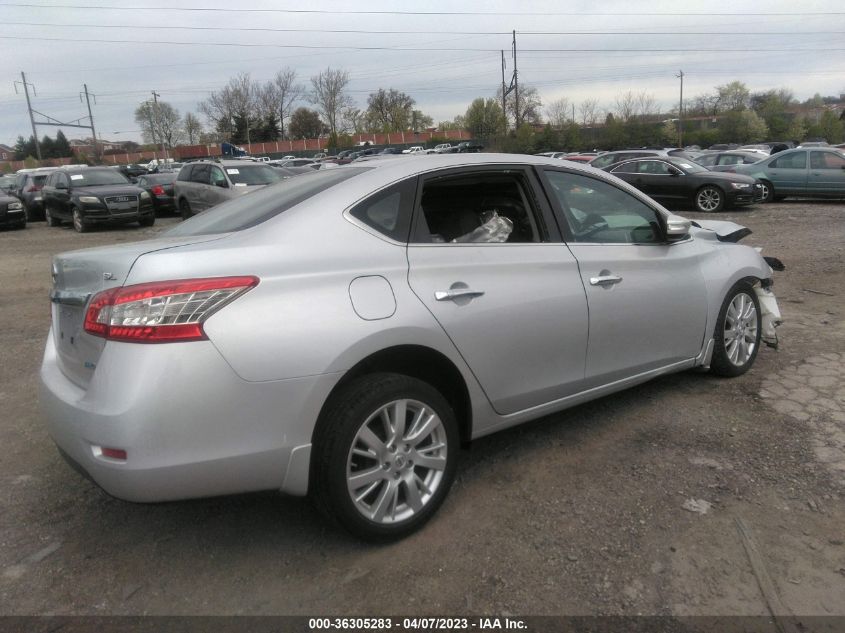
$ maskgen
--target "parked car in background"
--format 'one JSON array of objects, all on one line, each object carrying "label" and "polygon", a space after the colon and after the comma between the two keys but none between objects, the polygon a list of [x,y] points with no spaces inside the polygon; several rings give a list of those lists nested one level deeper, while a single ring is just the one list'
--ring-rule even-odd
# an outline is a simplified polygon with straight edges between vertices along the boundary
[{"label": "parked car in background", "polygon": [[464,141],[459,143],[456,147],[456,153],[477,153],[483,151],[484,146],[474,141]]},{"label": "parked car in background", "polygon": [[163,212],[175,212],[177,208],[174,196],[174,185],[178,172],[170,171],[160,173],[143,175],[137,178],[135,185],[148,193],[152,201],[156,213]]},{"label": "parked car in background", "polygon": [[129,164],[125,165],[119,165],[114,167],[132,183],[139,176],[149,173],[150,171],[148,167],[136,164]]},{"label": "parked car in background", "polygon": [[569,154],[560,159],[579,163],[589,163],[596,158],[595,154],[582,155],[578,154]]},{"label": "parked car in background", "polygon": [[94,224],[115,224],[137,222],[142,226],[153,226],[155,219],[155,213],[150,194],[133,185],[118,171],[110,168],[92,167],[82,169],[75,166],[69,166],[52,172],[42,190],[45,216],[48,226],[57,227],[64,221],[71,221],[76,232],[86,232]]},{"label": "parked car in background", "polygon": [[16,176],[12,174],[5,174],[0,176],[0,193],[11,195],[16,195],[17,190],[16,183]]},{"label": "parked car in background", "polygon": [[400,155],[404,152],[400,148],[394,147],[388,147],[383,149],[378,153],[381,155]]},{"label": "parked car in background", "polygon": [[329,156],[326,152],[319,152],[314,154],[311,158],[312,160],[317,161],[325,159]]},{"label": "parked car in background", "polygon": [[437,144],[434,148],[434,152],[437,153],[449,152],[452,148],[451,143],[443,143]]},{"label": "parked car in background", "polygon": [[42,189],[48,178],[50,173],[59,168],[37,168],[31,169],[20,170],[16,173],[15,190],[15,194],[22,202],[28,221],[44,220],[44,210],[42,194]]},{"label": "parked car in background", "polygon": [[402,151],[403,154],[407,154],[426,153],[426,151],[423,146],[413,146],[409,148]]},{"label": "parked car in background", "polygon": [[0,193],[0,228],[18,228],[22,229],[26,227],[27,217],[21,201],[15,196],[5,193]]},{"label": "parked car in background", "polygon": [[607,152],[592,158],[588,165],[599,169],[603,169],[608,166],[625,160],[643,157],[656,156],[668,156],[668,153],[664,150],[632,149],[634,150],[623,150]]},{"label": "parked car in background", "polygon": [[283,178],[282,174],[272,166],[262,163],[229,159],[220,161],[199,161],[186,164],[180,171],[174,184],[174,195],[177,207],[183,218],[188,218],[222,202],[249,193],[269,184],[277,182]]},{"label": "parked car in background", "polygon": [[700,367],[722,376],[737,376],[751,369],[763,341],[774,345],[779,314],[771,289],[773,271],[757,250],[734,243],[745,232],[734,223],[700,221],[695,226],[609,174],[560,161],[517,155],[479,154],[384,160],[303,175],[228,202],[182,224],[156,240],[60,254],[53,258],[52,321],[41,368],[41,404],[50,434],[68,461],[114,496],[139,503],[265,490],[312,496],[319,508],[357,536],[373,540],[397,539],[421,527],[444,501],[457,471],[462,443],[670,373]]},{"label": "parked car in background", "polygon": [[729,171],[750,176],[759,180],[763,184],[765,201],[778,200],[791,196],[828,198],[845,198],[845,151],[827,147],[812,147],[784,150],[770,157],[749,165],[734,165]]},{"label": "parked car in background", "polygon": [[292,159],[284,160],[277,162],[278,166],[283,167],[312,167],[319,164],[318,162],[311,159],[303,158],[296,158]]},{"label": "parked car in background", "polygon": [[734,150],[732,151],[708,152],[701,155],[694,159],[696,163],[715,171],[720,171],[724,167],[740,164],[748,164],[756,162],[764,158],[768,155],[763,153]]},{"label": "parked car in background", "polygon": [[604,169],[663,204],[674,207],[678,205],[691,205],[697,211],[707,213],[762,201],[764,193],[761,185],[753,177],[711,171],[689,160],[667,156],[633,159],[612,165]]}]

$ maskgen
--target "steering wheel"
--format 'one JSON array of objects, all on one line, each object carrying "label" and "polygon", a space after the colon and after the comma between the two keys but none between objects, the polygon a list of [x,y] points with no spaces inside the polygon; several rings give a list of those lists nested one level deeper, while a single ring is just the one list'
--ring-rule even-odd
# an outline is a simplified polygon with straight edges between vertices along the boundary
[{"label": "steering wheel", "polygon": [[609,228],[609,226],[605,218],[594,213],[589,213],[582,221],[581,219],[578,229],[578,237],[582,239],[589,237],[600,231]]}]

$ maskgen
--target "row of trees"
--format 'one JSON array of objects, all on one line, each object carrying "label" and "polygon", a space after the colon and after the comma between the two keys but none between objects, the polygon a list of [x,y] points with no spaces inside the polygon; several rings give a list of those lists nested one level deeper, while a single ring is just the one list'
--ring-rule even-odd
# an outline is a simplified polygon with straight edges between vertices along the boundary
[{"label": "row of trees", "polygon": [[[40,144],[41,155],[43,159],[62,158],[72,156],[72,152],[69,142],[62,131],[58,129],[55,140],[46,135],[41,139]],[[14,147],[15,155],[15,160],[24,160],[29,156],[37,156],[35,136],[30,136],[28,140],[19,135]]]},{"label": "row of trees", "polygon": [[[167,102],[143,102],[136,111],[136,121],[143,131],[145,142],[166,144],[230,141],[244,143],[329,136],[332,147],[346,134],[382,132],[417,131],[432,127],[433,120],[415,107],[417,102],[409,95],[396,89],[381,89],[370,94],[364,108],[358,108],[348,89],[350,78],[346,70],[329,68],[311,77],[307,86],[299,81],[295,70],[288,68],[279,71],[272,80],[262,84],[251,79],[249,73],[240,73],[198,106],[210,127],[205,133],[198,117],[190,112],[183,117]],[[567,147],[596,144],[609,147],[679,142],[677,108],[662,114],[655,98],[651,93],[630,91],[620,94],[604,109],[594,97],[577,103],[562,96],[544,106],[536,87],[522,84],[519,93],[510,92],[502,103],[501,87],[495,98],[474,99],[464,114],[438,124],[440,130],[465,129],[479,139],[499,138],[525,124],[537,128],[546,122]],[[801,140],[809,136],[821,136],[832,142],[841,141],[841,126],[832,113],[826,113],[817,121],[809,121],[793,114],[798,104],[790,90],[782,89],[754,93],[742,82],[734,81],[687,100],[684,105],[684,142],[702,145],[720,141],[750,142],[767,139]],[[802,105],[822,106],[837,99],[816,95]],[[585,132],[586,128],[602,128],[601,132]],[[710,118],[714,125],[695,120]]]}]

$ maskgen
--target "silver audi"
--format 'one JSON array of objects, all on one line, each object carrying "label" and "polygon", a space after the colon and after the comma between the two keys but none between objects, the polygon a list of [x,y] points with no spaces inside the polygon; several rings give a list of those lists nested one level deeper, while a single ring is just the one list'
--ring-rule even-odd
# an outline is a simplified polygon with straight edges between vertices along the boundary
[{"label": "silver audi", "polygon": [[52,320],[41,371],[41,400],[50,432],[65,459],[112,495],[130,501],[147,502],[275,489],[294,495],[310,495],[325,513],[356,535],[373,540],[397,538],[418,528],[438,510],[454,478],[462,443],[673,372],[701,366],[721,376],[737,376],[751,368],[763,342],[774,346],[780,316],[772,288],[774,260],[736,242],[750,231],[729,222],[691,222],[673,214],[615,177],[583,165],[536,157],[485,153],[400,158],[316,172],[277,183],[196,216],[155,240],[60,254],[53,259]]}]

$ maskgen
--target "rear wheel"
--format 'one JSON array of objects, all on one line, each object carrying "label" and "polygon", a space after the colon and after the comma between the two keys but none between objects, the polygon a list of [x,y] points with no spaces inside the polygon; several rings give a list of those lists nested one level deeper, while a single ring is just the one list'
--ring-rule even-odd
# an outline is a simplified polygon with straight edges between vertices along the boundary
[{"label": "rear wheel", "polygon": [[697,191],[694,201],[696,210],[700,212],[708,213],[721,211],[724,207],[725,203],[725,196],[720,188],[710,185],[706,185]]},{"label": "rear wheel", "polygon": [[54,218],[49,207],[50,206],[45,205],[44,216],[45,214],[45,219],[47,226],[52,227],[56,227],[60,225],[60,221],[58,219]]},{"label": "rear wheel", "polygon": [[742,281],[734,285],[728,293],[720,310],[714,335],[715,342],[713,355],[711,361],[711,372],[721,376],[738,376],[748,371],[755,361],[761,338],[761,330],[759,322],[760,308],[755,291],[749,283]]},{"label": "rear wheel", "polygon": [[194,215],[187,200],[183,198],[179,203],[179,208],[181,215],[183,219],[188,219]]},{"label": "rear wheel", "polygon": [[381,373],[362,377],[352,382],[333,399],[325,413],[324,423],[332,426],[316,439],[313,470],[314,480],[313,497],[320,510],[356,536],[367,540],[382,541],[400,538],[418,529],[435,513],[447,494],[455,474],[459,441],[455,416],[450,406],[439,392],[427,383],[404,375]]},{"label": "rear wheel", "polygon": [[74,208],[72,215],[73,225],[74,228],[77,232],[82,233],[89,231],[89,225],[85,222],[84,218],[80,209]]}]

